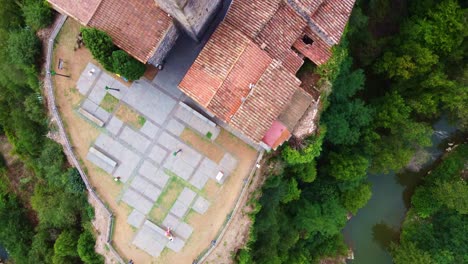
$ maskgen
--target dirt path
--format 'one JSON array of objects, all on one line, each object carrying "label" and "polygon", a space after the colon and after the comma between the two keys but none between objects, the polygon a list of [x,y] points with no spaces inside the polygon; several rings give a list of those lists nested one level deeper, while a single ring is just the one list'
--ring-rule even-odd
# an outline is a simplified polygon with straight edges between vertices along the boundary
[{"label": "dirt path", "polygon": [[248,239],[250,227],[252,223],[248,214],[254,209],[247,202],[253,198],[257,198],[258,194],[254,191],[259,190],[265,179],[264,170],[264,158],[260,164],[260,168],[256,171],[254,176],[249,184],[246,194],[241,198],[240,202],[241,206],[238,211],[233,217],[228,227],[226,232],[221,240],[216,242],[218,245],[207,258],[205,262],[206,264],[210,263],[223,264],[234,263],[233,259],[238,249],[244,247]]}]

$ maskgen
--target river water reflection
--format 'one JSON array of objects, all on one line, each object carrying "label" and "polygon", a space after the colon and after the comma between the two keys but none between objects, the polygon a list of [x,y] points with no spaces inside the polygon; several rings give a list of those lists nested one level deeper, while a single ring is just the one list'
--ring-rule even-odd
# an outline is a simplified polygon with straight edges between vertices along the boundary
[{"label": "river water reflection", "polygon": [[[352,218],[347,224],[343,232],[347,243],[353,250],[355,259],[348,263],[359,264],[392,264],[392,258],[386,249],[392,240],[397,240],[400,227],[405,216],[411,195],[415,187],[421,180],[424,170],[419,173],[407,171],[397,174],[393,172],[387,174],[371,175],[367,176],[372,185],[372,196],[367,205],[358,211],[357,215]],[[426,167],[434,162],[443,152],[443,149],[439,149],[439,145],[443,140],[448,138],[456,129],[448,123],[446,119],[444,118],[435,123],[433,127],[435,131],[432,137],[432,141],[433,145],[418,155],[426,157],[421,167]]]}]

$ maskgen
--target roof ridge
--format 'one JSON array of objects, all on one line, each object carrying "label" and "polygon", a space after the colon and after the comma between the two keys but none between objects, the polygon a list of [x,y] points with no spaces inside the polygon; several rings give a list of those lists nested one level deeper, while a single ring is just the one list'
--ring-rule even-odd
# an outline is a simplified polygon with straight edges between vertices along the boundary
[{"label": "roof ridge", "polygon": [[[330,45],[338,44],[329,36],[329,35],[325,33],[323,29],[315,23],[307,13],[307,12],[300,7],[298,5],[294,0],[286,0],[290,7],[294,9],[298,15],[299,14],[303,19],[305,19],[311,30],[315,33],[326,43]],[[324,1],[322,1],[322,2],[317,9],[317,10],[323,5]]]},{"label": "roof ridge", "polygon": [[228,76],[229,76],[232,71],[234,67],[246,50],[249,44],[252,43],[252,40],[246,36],[241,32],[237,30],[234,26],[229,23],[228,23],[232,28],[233,26],[232,30],[235,30],[239,32],[244,36],[246,37],[249,42],[247,43],[239,54],[239,55],[234,62],[233,62],[224,79],[217,88],[216,91],[207,103],[206,106],[208,107],[218,91],[226,81]]},{"label": "roof ridge", "polygon": [[98,5],[96,5],[96,7],[92,13],[92,14],[88,20],[87,22],[86,20],[86,25],[87,27],[89,23],[94,17],[97,12],[97,11],[99,8],[100,7],[101,7],[103,1],[107,1],[105,0],[100,0]]}]

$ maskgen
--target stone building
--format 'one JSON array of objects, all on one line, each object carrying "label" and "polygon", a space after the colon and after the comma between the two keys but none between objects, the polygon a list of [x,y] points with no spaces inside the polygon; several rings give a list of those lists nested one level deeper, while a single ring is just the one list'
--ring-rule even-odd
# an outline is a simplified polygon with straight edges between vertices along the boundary
[{"label": "stone building", "polygon": [[331,56],[331,47],[339,42],[355,1],[352,0],[233,0],[224,21],[220,24],[179,85],[180,89],[205,109],[207,114],[216,119],[219,124],[224,124],[267,149],[274,149],[290,138],[293,132],[298,130],[298,136],[304,136],[304,131],[313,131],[313,122],[318,100],[301,88],[301,81],[295,76],[307,57],[316,65],[324,64]]},{"label": "stone building", "polygon": [[[314,131],[314,119],[317,112],[318,99],[301,88],[301,81],[295,76],[306,58],[317,65],[323,64],[330,58],[332,46],[338,44],[352,10],[355,0],[232,0],[226,15],[206,44],[178,86],[180,90],[190,97],[205,113],[218,123],[268,149],[274,149],[292,136],[303,137]],[[115,44],[143,63],[161,64],[182,31],[195,40],[201,39],[207,27],[220,8],[222,0],[48,0],[55,9],[74,18],[84,25],[98,28],[107,32],[112,38]]]},{"label": "stone building", "polygon": [[95,27],[108,33],[118,47],[124,50],[142,63],[161,64],[179,36],[180,30],[186,31],[192,38],[197,39],[202,35],[208,24],[220,5],[220,0],[78,0],[48,0],[54,9],[75,19],[85,26]]}]

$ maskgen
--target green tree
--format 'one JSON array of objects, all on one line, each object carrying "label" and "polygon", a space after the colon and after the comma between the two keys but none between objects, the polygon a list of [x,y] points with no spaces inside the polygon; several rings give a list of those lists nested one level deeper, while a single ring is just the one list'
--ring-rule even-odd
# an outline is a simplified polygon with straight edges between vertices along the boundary
[{"label": "green tree", "polygon": [[89,264],[100,264],[104,263],[104,260],[102,256],[97,254],[94,249],[95,245],[95,240],[92,233],[90,231],[86,230],[80,235],[77,245],[77,250],[80,258],[84,263]]},{"label": "green tree", "polygon": [[132,80],[137,80],[142,77],[146,69],[145,65],[127,54],[127,53],[121,50],[117,50],[112,53],[112,61],[113,71],[118,74],[123,76],[129,80],[134,81]]},{"label": "green tree", "polygon": [[65,257],[78,257],[77,248],[77,242],[79,235],[73,231],[65,230],[63,230],[58,237],[55,242],[54,247],[54,253],[56,256]]},{"label": "green tree", "polygon": [[330,175],[340,180],[353,181],[361,179],[366,176],[366,172],[369,166],[369,160],[363,156],[357,155],[353,155],[346,153],[339,153],[332,152],[329,154],[330,166]]},{"label": "green tree", "polygon": [[409,243],[403,243],[392,252],[393,257],[393,261],[397,264],[406,264],[410,263],[415,264],[429,264],[434,263],[432,259],[431,258],[430,254],[419,249],[412,243],[408,242]]},{"label": "green tree", "polygon": [[292,178],[283,183],[282,185],[281,202],[284,203],[288,203],[295,200],[298,200],[300,196],[301,192],[302,191],[298,188],[298,184],[297,181],[293,178]]},{"label": "green tree", "polygon": [[295,175],[293,176],[297,178],[297,179],[303,181],[301,182],[309,183],[313,182],[316,178],[317,174],[316,163],[314,159],[313,161],[305,163],[302,163],[287,167],[287,174]]},{"label": "green tree", "polygon": [[100,62],[106,70],[113,71],[112,54],[117,48],[113,43],[111,38],[108,34],[103,31],[93,28],[82,28],[81,31],[83,38],[83,40],[87,47],[91,52],[94,58]]},{"label": "green tree", "polygon": [[306,146],[299,150],[295,149],[288,145],[284,148],[281,154],[283,158],[288,165],[294,165],[308,163],[312,162],[315,158],[319,156],[322,148],[322,142],[327,130],[325,126],[321,126],[318,134],[310,137],[305,140],[305,144]]},{"label": "green tree", "polygon": [[468,186],[465,181],[461,180],[456,180],[449,182],[444,182],[436,187],[435,194],[438,200],[449,208],[453,209],[457,211],[461,214],[468,214]]},{"label": "green tree", "polygon": [[361,184],[357,187],[351,190],[348,190],[343,193],[341,198],[343,205],[346,209],[347,210],[354,214],[367,203],[371,197],[372,196],[371,187],[369,183],[363,183],[365,184]]},{"label": "green tree", "polygon": [[52,15],[52,11],[47,2],[42,0],[26,0],[23,4],[21,8],[25,21],[26,25],[30,27],[34,30],[37,30],[46,27],[51,23],[53,18]]},{"label": "green tree", "polygon": [[438,200],[434,199],[434,194],[430,188],[420,187],[418,188],[417,188],[414,194],[411,199],[411,202],[413,206],[415,212],[422,218],[426,218],[430,216],[436,212],[440,207],[440,203]]},{"label": "green tree", "polygon": [[40,42],[38,38],[34,33],[34,32],[28,29],[22,29],[17,31],[10,33],[9,38],[7,44],[9,54],[12,62],[18,65],[27,66],[34,65],[40,53]]}]

